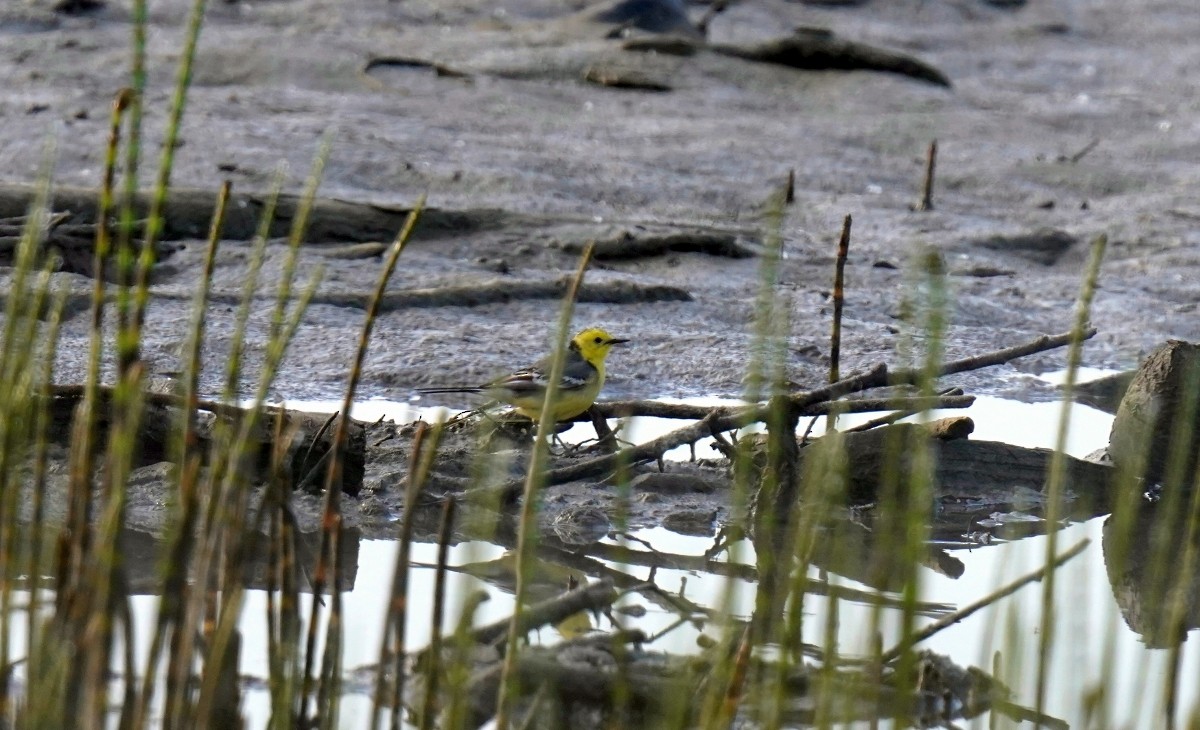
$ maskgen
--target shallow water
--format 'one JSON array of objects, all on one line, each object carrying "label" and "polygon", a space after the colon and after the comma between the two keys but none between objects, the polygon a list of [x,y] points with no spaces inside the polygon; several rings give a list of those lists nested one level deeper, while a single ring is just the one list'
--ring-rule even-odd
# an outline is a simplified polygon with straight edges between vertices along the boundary
[{"label": "shallow water", "polygon": [[[1104,683],[1107,726],[1152,727],[1158,725],[1168,673],[1169,651],[1150,648],[1124,621],[1106,573],[1101,542],[1104,517],[1066,527],[1057,534],[1059,553],[1088,537],[1092,544],[1058,572],[1054,650],[1046,683],[1046,713],[1079,728],[1086,723],[1085,698]],[[1004,648],[998,677],[1015,690],[1014,702],[1032,707],[1037,680],[1036,659],[1041,630],[1041,583],[1032,584],[927,640],[921,646],[951,657],[957,664],[992,669],[995,649]],[[946,548],[945,555],[962,566],[957,578],[927,567],[920,570],[921,601],[935,604],[917,626],[972,602],[1044,564],[1047,537],[1035,536],[986,546]],[[353,589],[343,594],[344,615],[350,617],[343,665],[349,670],[376,662],[398,543],[366,539],[358,546],[358,567]],[[874,588],[814,565],[809,578],[828,587],[807,597],[804,642],[823,645],[832,605],[836,600],[837,638],[842,656],[867,655]],[[478,610],[477,624],[509,616],[513,607],[504,548],[487,543],[466,541],[451,548],[448,608],[443,629],[452,630],[464,597],[483,588],[491,598]],[[970,410],[939,413],[972,415],[977,426],[972,438],[999,440],[1026,446],[1054,447],[1062,403],[1027,404],[981,396]],[[667,631],[648,648],[679,654],[697,653],[703,638],[719,639],[720,625],[682,622],[676,613],[636,593],[623,599],[621,606],[640,605],[646,612],[635,619],[618,612],[620,622],[650,635]],[[754,602],[754,582],[699,570],[658,567],[654,582],[706,608],[718,608],[729,580],[733,580],[731,611],[738,618],[749,618]],[[429,641],[432,619],[426,614],[433,589],[436,545],[414,544],[410,582],[413,611],[408,622],[407,646],[419,649]],[[244,635],[241,673],[253,677],[267,676],[265,633],[265,592],[249,590],[241,627]],[[607,539],[642,551],[641,540],[660,553],[700,557],[714,544],[711,538],[681,535],[660,527]],[[1105,445],[1112,417],[1085,406],[1074,406],[1066,451],[1079,457]],[[1183,723],[1200,705],[1200,657],[1185,642],[1181,668],[1178,719]],[[343,700],[341,728],[368,727],[372,701],[364,692],[350,691]],[[268,694],[250,682],[243,705],[251,728],[264,726],[269,712]],[[365,402],[353,412],[358,418],[411,417],[417,412],[405,403]],[[140,648],[144,652],[157,597],[134,598]],[[885,608],[880,629],[885,649],[900,641],[899,611]],[[717,561],[754,566],[754,549],[744,540],[718,556]],[[590,627],[590,616],[583,623],[542,629],[533,639],[551,643]],[[631,425],[625,435],[642,441],[678,424],[643,422]],[[568,573],[588,578],[569,568],[543,565],[545,590],[565,586]],[[608,566],[647,579],[650,567],[605,561]],[[324,404],[312,402],[287,405],[317,411]],[[987,727],[987,715],[963,726]],[[871,415],[844,416],[846,426]]]}]

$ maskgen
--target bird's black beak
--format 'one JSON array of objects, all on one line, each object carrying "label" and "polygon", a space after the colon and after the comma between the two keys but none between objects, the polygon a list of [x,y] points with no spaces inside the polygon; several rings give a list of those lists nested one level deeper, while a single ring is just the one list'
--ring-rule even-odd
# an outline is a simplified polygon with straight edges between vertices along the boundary
[{"label": "bird's black beak", "polygon": [[607,344],[611,345],[627,343],[631,341],[627,339],[617,338],[610,338],[607,342]]}]

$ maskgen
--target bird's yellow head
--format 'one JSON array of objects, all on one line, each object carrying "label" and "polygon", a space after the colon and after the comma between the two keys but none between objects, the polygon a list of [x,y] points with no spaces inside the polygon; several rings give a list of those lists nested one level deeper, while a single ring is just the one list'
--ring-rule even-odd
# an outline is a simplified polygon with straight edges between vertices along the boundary
[{"label": "bird's yellow head", "polygon": [[628,342],[628,340],[614,337],[604,330],[597,328],[587,328],[576,335],[570,342],[570,348],[578,352],[586,360],[594,365],[602,363],[613,345]]}]

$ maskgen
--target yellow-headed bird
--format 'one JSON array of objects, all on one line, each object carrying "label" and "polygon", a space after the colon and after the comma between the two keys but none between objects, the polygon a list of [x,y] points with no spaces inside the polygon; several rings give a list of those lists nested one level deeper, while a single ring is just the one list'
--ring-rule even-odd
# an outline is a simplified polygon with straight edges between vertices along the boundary
[{"label": "yellow-headed bird", "polygon": [[[614,337],[602,329],[588,328],[575,335],[570,342],[554,406],[553,414],[555,422],[570,419],[588,410],[599,395],[605,379],[605,359],[613,345],[624,343],[629,340]],[[420,394],[454,393],[482,393],[497,401],[514,406],[517,412],[535,421],[539,419],[544,404],[552,356],[547,356],[534,364],[480,386],[417,389]]]}]

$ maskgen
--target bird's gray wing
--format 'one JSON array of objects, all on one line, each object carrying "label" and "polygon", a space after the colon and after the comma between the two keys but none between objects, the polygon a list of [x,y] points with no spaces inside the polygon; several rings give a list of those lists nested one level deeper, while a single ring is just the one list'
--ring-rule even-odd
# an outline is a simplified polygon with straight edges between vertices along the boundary
[{"label": "bird's gray wing", "polygon": [[565,391],[583,389],[596,374],[596,368],[576,352],[573,350],[568,353],[559,387]]},{"label": "bird's gray wing", "polygon": [[[493,383],[492,387],[503,388],[517,394],[532,394],[545,389],[548,384],[548,376],[552,364],[549,358],[545,358],[534,365],[513,373]],[[572,349],[567,354],[562,377],[559,387],[560,391],[578,390],[586,386],[590,378],[594,377],[595,368]]]}]

